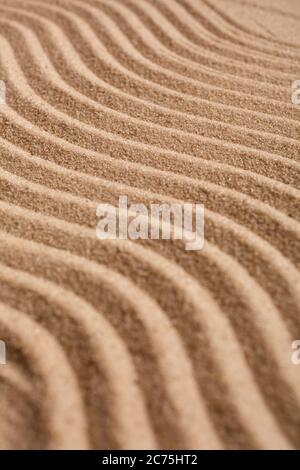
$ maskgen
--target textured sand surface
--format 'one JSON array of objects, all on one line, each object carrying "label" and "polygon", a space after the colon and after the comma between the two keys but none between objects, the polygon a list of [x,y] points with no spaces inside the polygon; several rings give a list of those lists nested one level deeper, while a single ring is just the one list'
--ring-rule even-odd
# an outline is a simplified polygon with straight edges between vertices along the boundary
[{"label": "textured sand surface", "polygon": [[[7,364],[0,366],[0,449],[77,449],[150,448],[277,449],[300,448],[300,367],[291,363],[291,342],[300,338],[300,190],[300,107],[291,105],[291,82],[300,78],[300,2],[296,0],[0,0],[0,79],[6,83],[7,103],[0,106],[0,339],[7,345]],[[202,251],[188,252],[181,241],[99,241],[95,235],[97,203],[118,204],[119,195],[127,195],[130,202],[193,202],[205,205],[205,246]]]}]

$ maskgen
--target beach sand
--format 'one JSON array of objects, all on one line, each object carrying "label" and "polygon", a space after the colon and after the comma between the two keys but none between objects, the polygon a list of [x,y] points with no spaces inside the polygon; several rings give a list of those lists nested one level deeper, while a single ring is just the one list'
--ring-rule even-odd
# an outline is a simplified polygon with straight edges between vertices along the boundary
[{"label": "beach sand", "polygon": [[[300,449],[300,366],[292,362],[292,342],[300,339],[300,189],[300,107],[291,103],[291,82],[300,79],[300,2],[296,0],[0,0],[0,78],[6,85],[6,104],[0,104],[0,339],[6,343],[6,365],[0,365],[0,449]],[[131,203],[203,203],[205,210],[205,245],[201,251],[186,251],[181,240],[99,240],[96,236],[98,203],[118,204],[119,195],[126,195]]]}]

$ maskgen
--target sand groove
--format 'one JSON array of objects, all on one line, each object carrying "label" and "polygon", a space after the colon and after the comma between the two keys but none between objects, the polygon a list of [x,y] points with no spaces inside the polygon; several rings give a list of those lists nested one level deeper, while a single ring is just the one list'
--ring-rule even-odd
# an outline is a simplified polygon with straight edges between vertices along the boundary
[{"label": "sand groove", "polygon": [[[300,38],[284,40],[275,29],[262,29],[233,15],[243,3],[246,13],[259,4],[230,0],[226,10],[224,0],[43,0],[0,0],[0,77],[7,87],[7,103],[0,106],[0,339],[7,343],[7,364],[0,367],[0,448],[52,448],[105,449],[120,448],[281,449],[300,448],[300,374],[291,361],[291,341],[300,338],[300,108],[291,105],[291,81],[300,78]],[[99,241],[96,236],[96,207],[99,202],[117,205],[119,195],[127,195],[130,202],[193,202],[205,205],[205,247],[199,252],[185,251],[182,241]],[[260,11],[289,25],[291,5],[285,13],[274,0],[274,9],[262,6]],[[300,6],[294,16],[300,22]]]}]

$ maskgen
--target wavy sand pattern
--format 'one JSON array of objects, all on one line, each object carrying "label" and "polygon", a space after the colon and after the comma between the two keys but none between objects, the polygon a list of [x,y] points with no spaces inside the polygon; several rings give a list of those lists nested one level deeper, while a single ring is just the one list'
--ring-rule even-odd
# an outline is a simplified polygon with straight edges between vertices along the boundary
[{"label": "wavy sand pattern", "polygon": [[[300,158],[300,109],[291,104],[291,82],[300,78],[300,3],[295,0],[0,0],[0,79],[6,83],[7,104],[0,106],[0,338],[7,344],[7,364],[0,366],[0,449],[89,449],[138,448],[279,449],[300,448],[300,368],[291,363],[291,341],[300,338]],[[119,195],[127,195],[131,202],[192,202],[205,204],[205,246],[202,251],[186,252],[181,241],[99,241],[96,237],[96,206],[100,201],[117,205]]]}]

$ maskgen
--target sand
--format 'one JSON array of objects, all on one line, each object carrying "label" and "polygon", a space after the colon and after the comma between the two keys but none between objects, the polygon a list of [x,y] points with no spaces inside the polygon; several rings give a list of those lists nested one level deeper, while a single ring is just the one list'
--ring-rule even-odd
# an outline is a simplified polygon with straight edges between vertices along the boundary
[{"label": "sand", "polygon": [[[291,104],[291,83],[300,79],[300,3],[295,0],[56,0],[34,1],[0,0],[0,79],[6,83],[6,104],[0,104],[0,339],[7,344],[7,364],[0,366],[0,449],[300,449],[300,367],[291,362],[292,341],[300,339],[300,208],[300,107]],[[131,203],[191,202],[205,204],[205,245],[202,251],[186,251],[181,240],[98,240],[96,236],[96,208],[99,203],[118,204],[119,195],[126,195]]]}]

